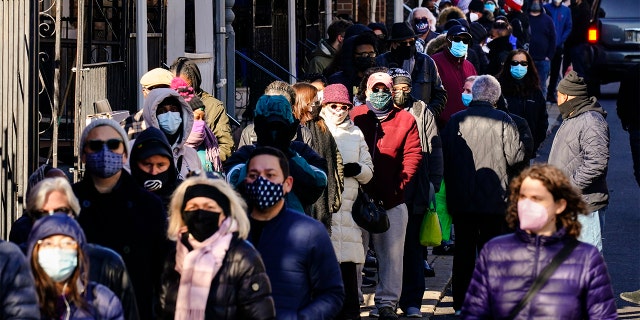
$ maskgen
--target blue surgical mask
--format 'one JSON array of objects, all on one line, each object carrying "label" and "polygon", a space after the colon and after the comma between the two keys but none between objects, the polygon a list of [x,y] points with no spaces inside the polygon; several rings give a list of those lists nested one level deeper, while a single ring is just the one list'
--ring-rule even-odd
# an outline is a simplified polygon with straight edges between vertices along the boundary
[{"label": "blue surgical mask", "polygon": [[458,58],[463,57],[467,54],[468,46],[469,45],[465,44],[461,41],[459,42],[452,42],[452,45],[450,49],[451,54]]},{"label": "blue surgical mask", "polygon": [[105,144],[102,151],[86,154],[86,171],[91,174],[103,178],[108,178],[113,176],[123,169],[123,154],[112,152]]},{"label": "blue surgical mask", "polygon": [[496,6],[493,4],[485,4],[484,7],[484,9],[492,13],[495,11]]},{"label": "blue surgical mask", "polygon": [[50,248],[43,248],[38,251],[38,262],[46,274],[55,282],[60,282],[68,279],[72,275],[78,264],[77,254],[77,250],[72,249]]},{"label": "blue surgical mask", "polygon": [[381,92],[372,92],[369,97],[369,100],[372,106],[376,109],[381,110],[385,109],[388,105],[392,98],[391,92],[387,92],[383,91]]},{"label": "blue surgical mask", "polygon": [[518,65],[516,66],[511,66],[510,71],[512,76],[516,79],[521,79],[526,75],[527,71],[527,67],[525,66]]},{"label": "blue surgical mask", "polygon": [[169,135],[175,134],[179,128],[182,122],[181,116],[179,112],[166,112],[157,116],[158,122],[160,127],[162,131]]},{"label": "blue surgical mask", "polygon": [[472,100],[472,94],[468,93],[462,93],[461,95],[462,101],[464,106],[469,106],[469,105]]}]

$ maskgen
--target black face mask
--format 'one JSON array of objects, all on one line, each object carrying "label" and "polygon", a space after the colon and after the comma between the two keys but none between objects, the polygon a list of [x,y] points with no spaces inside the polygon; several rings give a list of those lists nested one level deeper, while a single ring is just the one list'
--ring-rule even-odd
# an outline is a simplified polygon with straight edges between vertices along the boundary
[{"label": "black face mask", "polygon": [[218,223],[221,213],[208,211],[200,209],[196,209],[198,210],[184,211],[183,210],[182,217],[189,232],[197,241],[202,242],[212,236],[219,228]]},{"label": "black face mask", "polygon": [[145,189],[152,192],[160,190],[164,186],[168,184],[169,178],[169,174],[171,170],[170,169],[156,175],[153,175],[141,170],[136,173],[136,179],[142,186]]},{"label": "black face mask", "polygon": [[357,71],[359,71],[363,72],[372,67],[376,66],[375,58],[369,57],[355,57],[354,60],[354,64]]},{"label": "black face mask", "polygon": [[394,49],[391,49],[391,54],[395,57],[397,61],[402,61],[410,59],[415,52],[415,45],[409,46],[407,46],[403,44],[402,44]]}]

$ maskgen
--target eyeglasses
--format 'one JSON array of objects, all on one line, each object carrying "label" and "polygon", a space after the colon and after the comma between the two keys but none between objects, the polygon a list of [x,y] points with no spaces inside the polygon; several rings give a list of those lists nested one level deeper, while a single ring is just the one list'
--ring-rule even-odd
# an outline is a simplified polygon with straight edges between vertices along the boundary
[{"label": "eyeglasses", "polygon": [[373,58],[377,56],[376,52],[361,52],[359,53],[355,53],[355,56],[359,57],[370,58],[368,57]]},{"label": "eyeglasses", "polygon": [[398,88],[393,88],[393,91],[398,92],[409,92],[411,91],[411,87],[406,86],[408,87]]},{"label": "eyeglasses", "polygon": [[385,40],[386,37],[385,34],[377,34],[376,36],[378,40]]},{"label": "eyeglasses", "polygon": [[528,66],[528,62],[526,61],[522,61],[512,60],[510,63],[511,66],[515,66],[520,65],[526,67]]},{"label": "eyeglasses", "polygon": [[63,240],[58,243],[50,239],[43,239],[45,240],[41,240],[37,241],[37,245],[38,244],[40,248],[51,248],[70,249],[77,249],[78,245],[77,241],[73,240]]},{"label": "eyeglasses", "polygon": [[452,42],[461,42],[465,44],[469,44],[471,40],[469,38],[465,37],[457,36],[453,36],[451,39]]},{"label": "eyeglasses", "polygon": [[103,140],[89,140],[86,144],[89,150],[93,152],[97,152],[102,150],[105,143],[107,147],[112,151],[114,151],[118,149],[123,142],[122,140],[118,139],[110,139],[105,141]]},{"label": "eyeglasses", "polygon": [[347,105],[332,104],[328,106],[333,110],[340,109],[344,111],[349,110],[351,107]]},{"label": "eyeglasses", "polygon": [[52,210],[34,210],[33,213],[39,218],[43,216],[55,214],[53,213],[63,213],[68,215],[71,216],[75,213],[74,212],[71,208],[65,207],[60,207]]}]

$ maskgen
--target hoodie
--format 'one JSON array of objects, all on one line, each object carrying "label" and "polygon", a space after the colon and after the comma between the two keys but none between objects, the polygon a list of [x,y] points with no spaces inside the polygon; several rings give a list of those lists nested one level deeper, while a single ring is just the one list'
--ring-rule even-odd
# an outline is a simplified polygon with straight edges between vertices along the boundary
[{"label": "hoodie", "polygon": [[[148,148],[163,148],[171,156],[172,150],[166,137],[160,129],[153,127],[149,127],[139,134],[132,146],[129,161],[130,171],[132,176],[139,186],[161,197],[163,203],[167,208],[170,201],[171,195],[179,183],[178,174],[175,163],[171,160],[169,169],[167,171],[166,178],[162,177],[163,173],[153,176],[143,171],[138,167],[137,162],[144,159],[141,155]],[[151,183],[152,180],[160,180],[162,184],[155,183]],[[159,186],[159,189],[154,188]],[[155,153],[161,155],[160,153]]]},{"label": "hoodie", "polygon": [[[193,111],[189,105],[177,92],[172,89],[164,88],[159,88],[151,91],[144,101],[143,112],[143,119],[147,127],[151,127],[160,128],[156,114],[157,106],[166,98],[172,96],[176,97],[180,101],[182,109],[181,113],[182,119],[182,126],[178,138],[171,146],[172,152],[178,173],[178,179],[185,179],[190,171],[198,170],[202,171],[203,167],[196,150],[185,145],[185,143],[191,131],[194,121]],[[135,145],[135,140],[132,140],[131,145]]]}]

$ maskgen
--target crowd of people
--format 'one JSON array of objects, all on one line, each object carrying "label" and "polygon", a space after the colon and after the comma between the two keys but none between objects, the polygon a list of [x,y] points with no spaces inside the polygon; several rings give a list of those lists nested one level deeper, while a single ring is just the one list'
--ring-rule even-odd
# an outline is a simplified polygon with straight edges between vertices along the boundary
[{"label": "crowd of people", "polygon": [[[61,170],[44,165],[30,176],[25,214],[12,225],[9,243],[0,241],[0,319],[360,319],[364,264],[373,259],[377,268],[373,316],[384,320],[423,316],[420,310],[426,277],[436,272],[427,262],[427,248],[420,244],[421,223],[430,208],[436,208],[443,232],[442,242],[431,253],[453,254],[453,309],[464,319],[516,318],[616,319],[615,301],[602,252],[602,231],[608,199],[606,180],[609,156],[609,132],[602,106],[589,93],[584,67],[578,56],[587,0],[572,0],[569,8],[560,1],[439,0],[413,9],[405,23],[363,25],[339,18],[327,28],[328,39],[320,41],[298,83],[272,82],[254,104],[252,121],[234,139],[223,103],[201,88],[202,78],[195,62],[179,57],[169,69],[152,69],[139,80],[145,97],[141,110],[120,124],[110,119],[93,119],[85,128],[78,143],[85,171],[82,180],[72,185]],[[353,220],[354,205],[363,191],[382,205],[389,220],[389,229],[381,233],[368,232]],[[548,133],[547,102],[557,103],[563,120],[551,148],[548,164],[529,165]],[[545,287],[530,289],[540,280]]]}]

